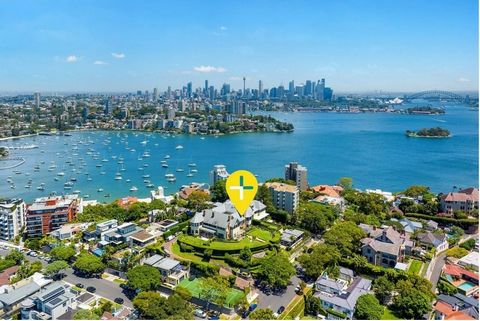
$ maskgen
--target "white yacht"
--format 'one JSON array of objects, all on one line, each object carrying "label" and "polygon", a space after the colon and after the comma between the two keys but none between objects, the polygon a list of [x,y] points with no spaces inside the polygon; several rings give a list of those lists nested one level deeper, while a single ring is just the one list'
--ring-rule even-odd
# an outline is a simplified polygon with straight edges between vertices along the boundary
[{"label": "white yacht", "polygon": [[130,189],[131,193],[132,192],[138,191],[138,188],[134,186],[133,185]]}]

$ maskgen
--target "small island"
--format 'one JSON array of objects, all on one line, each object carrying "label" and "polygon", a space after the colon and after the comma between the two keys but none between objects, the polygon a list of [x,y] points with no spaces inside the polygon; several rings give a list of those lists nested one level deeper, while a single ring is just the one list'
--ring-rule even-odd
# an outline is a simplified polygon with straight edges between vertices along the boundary
[{"label": "small island", "polygon": [[428,106],[421,107],[423,106],[418,106],[416,107],[408,108],[404,111],[409,114],[426,115],[434,115],[445,114],[445,110],[441,108]]},{"label": "small island", "polygon": [[449,130],[438,127],[433,127],[435,128],[424,128],[420,130],[416,131],[412,131],[408,130],[406,131],[406,135],[409,137],[431,138],[446,138],[451,137],[450,131]]}]

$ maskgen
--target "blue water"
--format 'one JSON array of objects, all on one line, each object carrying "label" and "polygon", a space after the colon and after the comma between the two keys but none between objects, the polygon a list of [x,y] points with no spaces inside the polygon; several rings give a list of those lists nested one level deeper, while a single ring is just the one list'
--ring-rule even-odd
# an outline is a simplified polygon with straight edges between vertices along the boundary
[{"label": "blue water", "polygon": [[[28,201],[53,191],[60,193],[78,190],[100,201],[107,201],[128,195],[147,197],[151,188],[146,188],[141,175],[149,174],[153,184],[165,186],[167,193],[176,192],[181,185],[191,182],[210,182],[209,172],[215,164],[224,164],[230,172],[239,169],[247,169],[258,175],[259,181],[269,178],[283,176],[284,165],[290,161],[297,161],[308,168],[308,179],[310,184],[333,184],[342,176],[352,177],[356,188],[379,188],[390,191],[399,191],[412,184],[428,185],[436,192],[449,192],[454,185],[459,187],[478,186],[478,114],[464,106],[446,106],[447,115],[429,116],[390,114],[386,113],[367,114],[311,113],[270,113],[278,119],[291,122],[295,125],[294,133],[253,133],[201,138],[197,136],[181,135],[170,137],[162,134],[123,132],[75,132],[70,137],[37,136],[0,143],[0,145],[23,145],[33,143],[39,145],[38,149],[14,151],[12,156],[23,156],[27,161],[18,168],[0,171],[0,197],[22,197]],[[409,138],[404,135],[405,130],[436,126],[444,127],[450,130],[454,137],[447,139],[431,139]],[[114,177],[121,167],[112,156],[125,157],[123,181],[115,181]],[[197,164],[198,173],[193,177],[187,177],[188,164],[193,162]],[[63,191],[64,182],[71,177],[76,177],[77,181],[71,190]],[[174,183],[166,182],[165,173],[174,173],[178,181]],[[161,168],[160,163],[168,153],[170,157],[168,169]],[[99,153],[99,160],[94,160],[87,153],[88,147]],[[83,157],[87,165],[84,169],[78,169],[78,157]],[[55,174],[63,169],[66,175],[58,181],[54,181]],[[152,156],[139,161],[138,157],[147,149]],[[74,145],[79,142],[86,142],[78,145],[78,156],[72,156]],[[12,190],[6,180],[11,175],[16,187]],[[55,161],[57,168],[52,172],[47,171],[51,161]],[[23,188],[29,178],[33,180],[31,190]],[[45,182],[45,191],[38,191],[36,187]],[[94,181],[89,182],[84,172],[89,172]],[[64,163],[71,156],[74,167]],[[138,187],[137,193],[128,191],[133,186]],[[174,172],[177,167],[185,169],[183,173]],[[40,171],[34,172],[35,164],[40,164]],[[148,163],[142,172],[137,169]],[[146,146],[139,143],[145,140],[149,141]],[[107,158],[110,162],[102,163],[102,158]],[[13,170],[20,170],[22,174],[14,174]],[[75,166],[81,173],[71,171]],[[178,145],[182,145],[184,149],[174,149]],[[95,164],[103,164],[103,168],[97,168]],[[131,153],[127,147],[137,150]],[[89,139],[95,144],[86,144]],[[128,177],[132,183],[124,182]]]}]

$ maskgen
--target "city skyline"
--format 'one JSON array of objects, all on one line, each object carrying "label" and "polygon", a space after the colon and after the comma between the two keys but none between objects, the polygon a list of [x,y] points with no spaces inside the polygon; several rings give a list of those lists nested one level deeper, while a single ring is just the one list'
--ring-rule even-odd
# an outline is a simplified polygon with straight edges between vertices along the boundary
[{"label": "city skyline", "polygon": [[474,1],[445,1],[433,6],[429,1],[417,1],[413,4],[386,2],[368,4],[349,1],[338,3],[303,1],[295,3],[265,1],[251,6],[238,3],[225,4],[214,1],[205,4],[188,1],[173,4],[145,2],[141,4],[85,1],[81,3],[38,1],[15,3],[4,3],[0,18],[5,24],[0,30],[2,41],[0,49],[0,92],[130,92],[148,89],[180,88],[191,80],[195,88],[200,87],[206,79],[217,88],[226,82],[236,89],[242,89],[244,76],[247,88],[256,88],[260,79],[266,88],[282,85],[288,89],[288,82],[293,79],[299,84],[308,79],[316,80],[326,78],[335,92],[359,92],[372,91],[411,92],[433,89],[457,91],[476,91],[478,86],[478,4]]}]

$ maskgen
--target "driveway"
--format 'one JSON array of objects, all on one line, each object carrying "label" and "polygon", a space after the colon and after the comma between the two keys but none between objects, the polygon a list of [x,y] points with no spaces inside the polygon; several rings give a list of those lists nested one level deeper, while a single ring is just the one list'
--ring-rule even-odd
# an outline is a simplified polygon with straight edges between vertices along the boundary
[{"label": "driveway", "polygon": [[290,283],[287,287],[282,293],[274,294],[275,293],[270,294],[266,294],[259,289],[257,289],[258,294],[258,308],[267,308],[271,309],[275,313],[282,306],[287,307],[290,302],[294,299],[296,295],[295,291],[295,287],[299,284],[300,280],[297,276],[293,276]]}]

